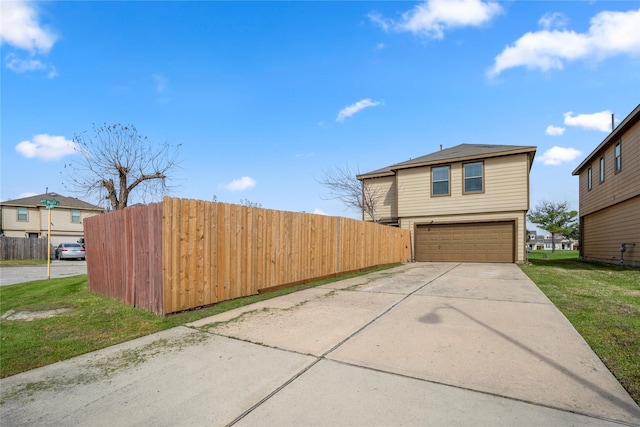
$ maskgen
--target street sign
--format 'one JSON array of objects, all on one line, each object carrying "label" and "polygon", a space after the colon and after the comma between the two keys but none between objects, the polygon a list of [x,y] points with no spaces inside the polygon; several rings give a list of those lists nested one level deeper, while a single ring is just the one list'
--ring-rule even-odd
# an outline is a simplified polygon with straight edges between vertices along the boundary
[{"label": "street sign", "polygon": [[48,243],[47,248],[48,246],[47,263],[47,278],[50,279],[51,253],[51,209],[60,204],[61,203],[57,200],[46,199],[42,198],[44,199],[40,199],[40,203],[44,203],[48,212],[48,230],[47,237]]},{"label": "street sign", "polygon": [[57,200],[45,199],[41,199],[40,202],[46,205],[46,209],[51,209],[55,206],[57,206],[61,203]]}]

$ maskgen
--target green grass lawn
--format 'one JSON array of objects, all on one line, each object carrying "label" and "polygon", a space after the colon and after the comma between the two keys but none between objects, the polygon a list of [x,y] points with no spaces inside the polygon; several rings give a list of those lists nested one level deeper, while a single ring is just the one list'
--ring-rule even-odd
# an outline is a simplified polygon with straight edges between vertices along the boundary
[{"label": "green grass lawn", "polygon": [[578,251],[561,250],[557,250],[553,254],[551,250],[537,250],[531,251],[528,255],[528,260],[547,260],[570,259],[577,260],[579,255]]},{"label": "green grass lawn", "polygon": [[0,314],[5,315],[9,310],[30,312],[60,309],[71,309],[53,317],[28,321],[0,319],[0,379],[5,377],[103,348],[250,304],[293,292],[399,265],[396,264],[318,281],[266,293],[223,302],[204,308],[171,315],[165,318],[158,317],[153,314],[89,292],[86,275],[9,285],[0,287]]},{"label": "green grass lawn", "polygon": [[599,263],[583,262],[577,260],[577,252],[569,251],[556,251],[555,255],[547,251],[534,251],[529,254],[530,264],[520,266],[523,270],[564,314],[636,402],[640,404],[640,270],[631,268]]}]

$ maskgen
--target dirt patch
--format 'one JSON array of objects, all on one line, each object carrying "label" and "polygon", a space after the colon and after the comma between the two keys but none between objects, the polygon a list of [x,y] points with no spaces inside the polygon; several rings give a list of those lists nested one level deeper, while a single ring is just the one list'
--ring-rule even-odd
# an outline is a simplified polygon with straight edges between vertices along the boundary
[{"label": "dirt patch", "polygon": [[10,310],[3,314],[2,317],[3,320],[7,320],[14,321],[18,320],[27,321],[31,321],[37,319],[49,318],[66,312],[71,311],[71,308],[62,308],[58,309],[38,311],[20,311]]}]

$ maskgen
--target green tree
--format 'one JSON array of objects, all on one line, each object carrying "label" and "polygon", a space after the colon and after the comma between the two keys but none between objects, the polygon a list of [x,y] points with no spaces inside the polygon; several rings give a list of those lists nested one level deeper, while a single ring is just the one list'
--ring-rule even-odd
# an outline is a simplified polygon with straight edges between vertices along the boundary
[{"label": "green tree", "polygon": [[580,240],[580,230],[579,223],[574,223],[570,225],[569,230],[565,235],[565,237],[578,241]]},{"label": "green tree", "polygon": [[552,238],[552,252],[555,252],[555,235],[560,234],[566,236],[571,235],[576,226],[575,222],[577,218],[578,212],[570,209],[567,201],[556,203],[542,200],[536,207],[536,208],[527,215],[528,220],[542,229],[550,233]]}]

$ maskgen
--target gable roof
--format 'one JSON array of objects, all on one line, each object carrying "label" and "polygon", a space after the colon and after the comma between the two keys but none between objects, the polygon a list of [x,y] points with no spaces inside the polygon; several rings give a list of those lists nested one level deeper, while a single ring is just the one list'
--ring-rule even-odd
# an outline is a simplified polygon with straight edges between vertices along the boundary
[{"label": "gable roof", "polygon": [[59,208],[69,208],[100,211],[104,211],[104,209],[98,206],[86,202],[79,199],[60,195],[54,192],[51,192],[42,194],[23,198],[0,202],[0,205],[7,206],[30,207],[41,207],[46,205],[40,202],[41,199],[45,199],[56,200],[60,202]]},{"label": "gable roof", "polygon": [[599,157],[600,155],[611,142],[616,140],[640,120],[640,103],[603,141],[602,141],[572,173],[572,175],[579,175],[586,166],[592,162],[594,158]]},{"label": "gable roof", "polygon": [[357,176],[358,179],[370,178],[394,175],[396,170],[422,166],[433,165],[494,157],[525,153],[532,153],[531,163],[537,147],[533,146],[500,145],[482,144],[461,144],[456,146],[442,150],[426,155],[366,173]]}]

